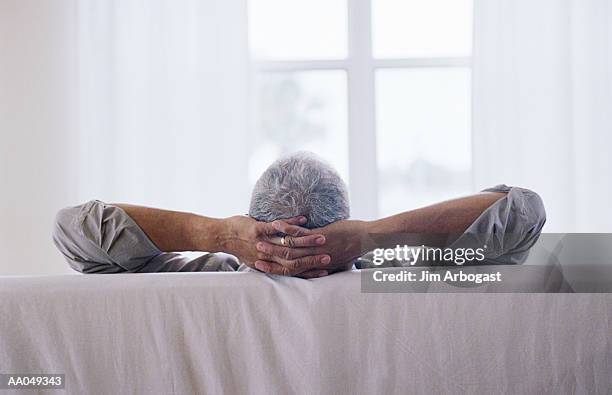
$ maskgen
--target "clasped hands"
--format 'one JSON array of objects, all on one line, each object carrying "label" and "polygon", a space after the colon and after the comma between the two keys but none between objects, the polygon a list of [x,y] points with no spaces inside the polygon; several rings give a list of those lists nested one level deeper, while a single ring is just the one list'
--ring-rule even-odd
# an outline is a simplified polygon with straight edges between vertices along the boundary
[{"label": "clasped hands", "polygon": [[247,216],[235,216],[225,219],[224,251],[233,255],[250,267],[266,273],[305,278],[314,278],[349,269],[353,260],[362,255],[362,237],[366,232],[366,222],[357,220],[345,220],[336,222],[321,228],[309,229],[299,226],[306,223],[307,219],[301,216],[270,222],[261,222]]}]

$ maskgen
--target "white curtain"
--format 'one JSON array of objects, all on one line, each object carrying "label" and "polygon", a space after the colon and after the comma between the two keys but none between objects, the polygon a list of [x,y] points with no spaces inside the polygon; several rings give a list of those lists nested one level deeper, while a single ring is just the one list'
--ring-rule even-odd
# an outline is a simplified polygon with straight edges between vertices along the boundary
[{"label": "white curtain", "polygon": [[78,52],[79,72],[79,201],[96,198],[114,202],[127,202],[200,212],[207,215],[222,216],[245,212],[248,200],[246,144],[247,62],[246,9],[244,0],[80,0],[78,4],[79,38]]},{"label": "white curtain", "polygon": [[548,213],[547,232],[612,232],[612,162],[610,155],[612,144],[612,0],[475,0],[475,35],[473,77],[474,90],[473,117],[473,143],[475,180],[478,187],[504,182],[526,186],[538,191],[544,199]]}]

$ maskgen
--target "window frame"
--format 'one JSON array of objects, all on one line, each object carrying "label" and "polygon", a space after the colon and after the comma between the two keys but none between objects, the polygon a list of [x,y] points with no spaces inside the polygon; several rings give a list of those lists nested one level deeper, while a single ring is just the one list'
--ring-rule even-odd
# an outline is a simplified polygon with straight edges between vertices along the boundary
[{"label": "window frame", "polygon": [[378,168],[376,138],[377,134],[376,115],[376,101],[375,80],[377,70],[386,69],[437,68],[443,67],[472,69],[472,56],[454,57],[431,57],[375,58],[373,54],[372,31],[372,0],[346,0],[347,8],[347,30],[348,50],[347,57],[342,59],[278,60],[252,60],[253,71],[257,73],[268,72],[293,72],[327,70],[344,70],[347,76],[348,144],[349,191],[351,198],[351,206],[352,216],[363,219],[374,219],[379,215],[378,192]]}]

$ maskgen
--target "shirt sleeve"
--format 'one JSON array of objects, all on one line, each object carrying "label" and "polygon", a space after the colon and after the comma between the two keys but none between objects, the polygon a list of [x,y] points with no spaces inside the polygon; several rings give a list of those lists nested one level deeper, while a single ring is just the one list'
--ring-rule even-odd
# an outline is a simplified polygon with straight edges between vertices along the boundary
[{"label": "shirt sleeve", "polygon": [[96,200],[92,200],[84,204],[60,210],[56,217],[53,234],[54,243],[74,270],[84,273],[158,272],[201,271],[234,271],[238,269],[239,263],[235,257],[227,254],[206,254],[193,258],[185,254],[161,251],[127,213],[119,207]]},{"label": "shirt sleeve", "polygon": [[497,201],[481,214],[456,241],[452,244],[451,248],[484,248],[485,261],[481,263],[492,264],[519,264],[525,261],[529,253],[529,249],[535,244],[539,237],[546,220],[546,214],[542,200],[538,194],[530,190],[518,187],[512,187],[504,185],[500,185],[483,190],[483,192],[505,192],[505,196]]}]

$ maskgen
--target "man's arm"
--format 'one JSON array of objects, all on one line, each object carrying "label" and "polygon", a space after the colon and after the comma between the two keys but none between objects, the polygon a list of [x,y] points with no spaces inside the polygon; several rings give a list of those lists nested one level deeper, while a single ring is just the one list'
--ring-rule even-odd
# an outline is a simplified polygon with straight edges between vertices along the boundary
[{"label": "man's arm", "polygon": [[[294,238],[298,245],[307,246],[323,245],[325,238],[319,233],[301,228],[297,225],[304,222],[304,218],[297,217],[271,223],[259,222],[246,216],[238,216],[222,219],[211,218],[194,214],[123,204],[108,204],[94,200],[84,204],[62,209],[57,213],[53,234],[53,238],[58,248],[75,270],[88,273],[109,273],[165,271],[193,271],[214,269],[226,258],[221,254],[208,254],[200,258],[190,259],[174,252],[187,251],[225,252],[235,256],[248,265],[253,266],[257,253],[255,245],[258,240],[272,241],[278,237],[280,223]],[[306,270],[311,267],[324,265],[331,257],[324,256],[305,256],[286,262]]]},{"label": "man's arm", "polygon": [[[306,254],[329,254],[332,258],[332,265],[327,269],[331,271],[344,269],[355,259],[376,248],[393,248],[398,244],[438,246],[448,246],[454,241],[488,208],[507,194],[499,192],[484,192],[473,195],[446,201],[373,221],[346,220],[337,222],[316,230],[326,236],[326,245],[314,248],[288,248],[263,241],[258,243],[259,259],[256,264],[260,270],[272,273],[282,274],[286,270],[281,263],[276,261],[276,257],[283,256],[294,259]],[[370,237],[376,234],[380,237]]]},{"label": "man's arm", "polygon": [[[402,235],[404,244],[417,245],[425,245],[435,247],[443,247],[449,245],[467,229],[487,208],[506,195],[505,193],[495,192],[482,192],[469,196],[450,200],[395,215],[365,224],[365,230],[369,234],[394,235]],[[382,237],[380,244],[375,248],[392,248],[397,244],[395,239]]]},{"label": "man's arm", "polygon": [[[279,225],[292,237],[297,246],[310,247],[320,246],[326,242],[324,236],[320,233],[299,227],[307,221],[305,217],[296,217],[269,223],[257,221],[247,216],[237,216],[221,219],[208,217],[191,213],[173,211],[126,204],[116,204],[130,216],[157,246],[161,251],[191,251],[224,252],[235,256],[251,267],[256,260],[257,252],[254,246],[259,241],[273,241],[279,232]],[[305,269],[314,265],[320,265],[325,255],[320,256],[303,256],[292,263]]]},{"label": "man's arm", "polygon": [[196,251],[219,252],[225,238],[220,235],[224,228],[223,220],[189,213],[172,211],[127,204],[113,204],[123,209],[140,227],[160,250],[165,252]]}]

